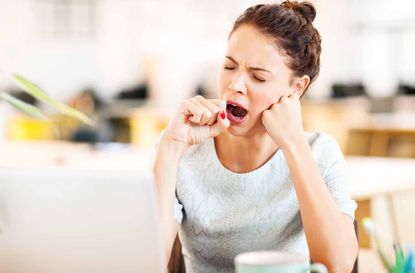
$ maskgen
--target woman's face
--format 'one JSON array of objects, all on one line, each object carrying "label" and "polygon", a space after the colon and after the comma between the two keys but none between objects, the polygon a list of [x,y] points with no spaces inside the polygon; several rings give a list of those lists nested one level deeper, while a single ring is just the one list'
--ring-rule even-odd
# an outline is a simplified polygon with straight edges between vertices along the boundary
[{"label": "woman's face", "polygon": [[224,60],[218,75],[218,81],[219,97],[227,101],[227,115],[232,125],[227,129],[232,135],[248,136],[258,132],[265,132],[265,129],[261,122],[261,118],[263,111],[269,108],[273,104],[277,102],[281,96],[287,96],[293,93],[293,89],[290,83],[292,72],[285,64],[286,58],[279,53],[274,44],[269,38],[261,33],[254,27],[250,25],[242,25],[232,34],[228,42],[227,48]]}]

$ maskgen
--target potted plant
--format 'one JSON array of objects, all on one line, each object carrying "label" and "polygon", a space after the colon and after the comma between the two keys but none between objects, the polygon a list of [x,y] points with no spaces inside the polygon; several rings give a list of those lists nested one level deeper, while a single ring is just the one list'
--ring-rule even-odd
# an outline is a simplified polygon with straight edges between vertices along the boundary
[{"label": "potted plant", "polygon": [[[45,104],[51,107],[61,113],[65,115],[76,119],[82,122],[91,126],[95,125],[94,121],[88,117],[88,116],[81,112],[50,97],[47,93],[27,79],[17,74],[11,73],[13,74],[8,75],[17,85],[30,95]],[[5,92],[0,92],[0,98],[8,103],[13,106],[20,111],[34,118],[45,120],[47,120],[47,118],[42,111],[38,108],[34,106],[22,101],[17,98],[12,96]]]}]

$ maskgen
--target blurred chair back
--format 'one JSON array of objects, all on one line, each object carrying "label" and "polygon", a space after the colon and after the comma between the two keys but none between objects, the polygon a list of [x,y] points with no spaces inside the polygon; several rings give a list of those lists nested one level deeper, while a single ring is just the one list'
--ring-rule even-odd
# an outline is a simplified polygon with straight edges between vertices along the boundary
[{"label": "blurred chair back", "polygon": [[[354,226],[356,237],[359,243],[358,228],[358,222],[355,218],[353,225],[354,223]],[[358,257],[357,256],[352,272],[350,273],[358,273]]]},{"label": "blurred chair back", "polygon": [[182,253],[182,249],[180,241],[178,235],[177,235],[173,245],[171,254],[170,259],[168,265],[168,273],[186,273],[185,269],[184,260]]}]

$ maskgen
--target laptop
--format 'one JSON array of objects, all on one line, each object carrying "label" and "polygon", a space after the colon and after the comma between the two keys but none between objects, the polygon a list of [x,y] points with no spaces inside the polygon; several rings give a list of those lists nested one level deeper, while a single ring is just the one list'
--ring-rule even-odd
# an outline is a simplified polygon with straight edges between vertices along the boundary
[{"label": "laptop", "polygon": [[155,194],[151,177],[142,171],[124,170],[82,170],[60,168],[45,169],[0,168],[0,272],[5,273],[166,273],[166,265],[156,207]]}]

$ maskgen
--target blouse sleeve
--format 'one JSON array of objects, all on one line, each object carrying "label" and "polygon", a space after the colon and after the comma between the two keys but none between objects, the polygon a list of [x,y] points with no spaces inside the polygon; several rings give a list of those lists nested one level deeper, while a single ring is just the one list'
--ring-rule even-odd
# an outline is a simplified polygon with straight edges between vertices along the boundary
[{"label": "blouse sleeve", "polygon": [[336,204],[338,209],[343,213],[354,219],[357,206],[356,202],[350,197],[350,189],[348,181],[346,163],[343,155],[339,146],[334,138],[326,134],[322,138],[322,143],[319,155],[320,158],[319,163],[323,179],[326,184],[329,191]]}]

